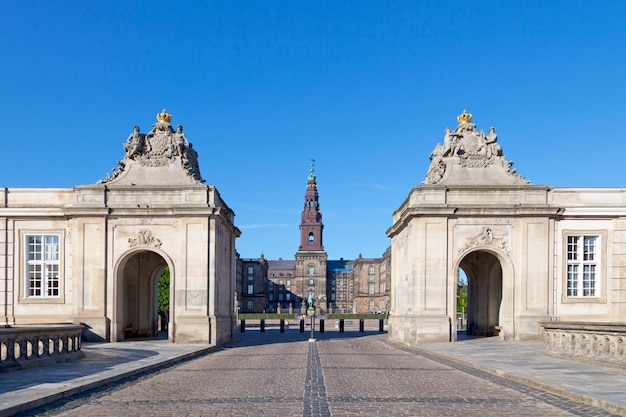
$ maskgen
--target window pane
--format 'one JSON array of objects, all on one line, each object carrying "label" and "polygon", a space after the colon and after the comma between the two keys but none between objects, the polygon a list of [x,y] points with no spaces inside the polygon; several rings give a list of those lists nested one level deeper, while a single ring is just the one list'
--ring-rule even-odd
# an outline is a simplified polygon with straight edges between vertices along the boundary
[{"label": "window pane", "polygon": [[596,251],[595,247],[596,237],[590,236],[585,236],[584,239],[584,254],[583,259],[584,261],[588,261],[595,260],[595,251]]},{"label": "window pane", "polygon": [[43,281],[42,276],[42,266],[38,264],[33,265],[29,265],[28,278],[29,276],[29,296],[41,296],[42,294]]},{"label": "window pane", "polygon": [[28,259],[31,260],[42,260],[42,243],[41,236],[28,236],[28,250],[29,254]]},{"label": "window pane", "polygon": [[595,296],[595,265],[584,265],[583,270],[583,296]]},{"label": "window pane", "polygon": [[568,265],[567,270],[567,296],[571,296],[573,297],[578,296],[578,265]]},{"label": "window pane", "polygon": [[579,237],[577,236],[568,236],[567,239],[567,259],[570,260],[577,260],[577,253],[578,241]]},{"label": "window pane", "polygon": [[45,236],[45,260],[59,260],[59,236]]}]

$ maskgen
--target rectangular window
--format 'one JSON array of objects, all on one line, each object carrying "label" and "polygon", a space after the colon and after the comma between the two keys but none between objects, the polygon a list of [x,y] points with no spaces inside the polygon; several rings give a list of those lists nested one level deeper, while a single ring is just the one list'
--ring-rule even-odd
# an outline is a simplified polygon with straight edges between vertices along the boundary
[{"label": "rectangular window", "polygon": [[248,294],[254,294],[254,286],[252,285],[248,285]]},{"label": "rectangular window", "polygon": [[288,288],[291,284],[291,281],[289,280],[288,281],[287,279],[286,284]]},{"label": "rectangular window", "polygon": [[314,285],[314,279],[310,279],[309,281],[309,285],[312,286]]},{"label": "rectangular window", "polygon": [[368,304],[369,310],[372,311],[374,310],[375,306],[374,301],[369,301]]},{"label": "rectangular window", "polygon": [[60,279],[60,254],[59,235],[28,235],[26,238],[26,289],[25,293],[27,297],[59,297]]},{"label": "rectangular window", "polygon": [[315,269],[314,266],[309,266],[308,269],[308,274],[313,275],[315,273]]},{"label": "rectangular window", "polygon": [[269,301],[273,301],[274,299],[274,294],[270,292],[268,295],[268,299]]},{"label": "rectangular window", "polygon": [[289,301],[291,300],[291,293],[286,293],[286,300]]},{"label": "rectangular window", "polygon": [[600,277],[598,264],[599,256],[599,236],[567,236],[567,252],[566,256],[567,262],[566,271],[566,291],[567,297],[596,297]]},{"label": "rectangular window", "polygon": [[370,294],[374,294],[375,292],[375,285],[373,284],[369,284],[368,287],[368,293]]},{"label": "rectangular window", "polygon": [[254,267],[250,266],[248,266],[247,271],[248,275],[253,275],[254,273]]},{"label": "rectangular window", "polygon": [[248,280],[251,281],[255,280],[254,279],[254,276],[248,276]]},{"label": "rectangular window", "polygon": [[371,276],[372,275],[375,273],[375,268],[372,266],[370,266],[368,270],[368,272]]},{"label": "rectangular window", "polygon": [[248,301],[247,304],[247,308],[248,310],[252,310],[254,309],[254,305],[253,301]]}]

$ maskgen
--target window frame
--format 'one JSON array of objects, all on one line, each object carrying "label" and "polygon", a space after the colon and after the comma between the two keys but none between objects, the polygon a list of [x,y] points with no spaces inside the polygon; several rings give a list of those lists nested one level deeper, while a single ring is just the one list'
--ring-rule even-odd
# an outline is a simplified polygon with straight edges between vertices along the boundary
[{"label": "window frame", "polygon": [[[20,290],[20,302],[31,303],[50,303],[61,304],[65,302],[64,280],[64,258],[65,246],[64,235],[62,231],[57,229],[51,230],[36,230],[20,231]],[[46,262],[45,257],[45,249],[46,245],[42,240],[42,258],[41,262],[42,268],[42,295],[31,295],[30,265],[33,265],[33,260],[29,259],[30,256],[29,237],[57,237],[57,259]],[[44,277],[46,268],[46,265],[56,265],[57,295],[47,295],[50,281]]]},{"label": "window frame", "polygon": [[[564,230],[562,234],[562,245],[561,252],[563,257],[562,266],[562,286],[561,301],[564,303],[578,303],[582,302],[589,303],[606,303],[606,292],[607,270],[606,263],[608,259],[606,250],[607,246],[607,235],[606,231],[592,230]],[[595,295],[582,295],[584,288],[584,280],[583,265],[595,265],[594,271],[595,277]],[[568,295],[568,285],[570,281],[568,275],[572,265],[578,265],[578,275],[577,279],[578,287],[578,295]],[[584,240],[585,237],[595,237],[595,245],[594,260],[584,260],[584,251],[585,247]],[[569,250],[569,237],[579,237],[577,252],[580,259],[572,260],[568,260]]]}]

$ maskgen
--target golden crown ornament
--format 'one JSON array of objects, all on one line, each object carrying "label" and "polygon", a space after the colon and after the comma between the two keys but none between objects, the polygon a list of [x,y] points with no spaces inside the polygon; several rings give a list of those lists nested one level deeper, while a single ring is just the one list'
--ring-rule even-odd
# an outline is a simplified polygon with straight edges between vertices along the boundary
[{"label": "golden crown ornament", "polygon": [[471,113],[467,113],[466,110],[463,110],[463,113],[457,116],[457,121],[460,123],[470,123],[472,118],[472,114]]},{"label": "golden crown ornament", "polygon": [[172,115],[168,114],[166,111],[166,109],[163,109],[162,112],[156,115],[157,121],[160,123],[170,123],[171,119],[172,119]]}]

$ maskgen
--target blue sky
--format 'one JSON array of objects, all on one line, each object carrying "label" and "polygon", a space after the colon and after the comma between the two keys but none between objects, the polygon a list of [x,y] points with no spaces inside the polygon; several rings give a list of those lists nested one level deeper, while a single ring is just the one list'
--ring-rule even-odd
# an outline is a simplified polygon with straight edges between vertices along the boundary
[{"label": "blue sky", "polygon": [[395,1],[200,1],[178,2],[144,1],[23,1],[2,1],[0,88],[0,110],[5,130],[4,157],[0,169],[0,187],[67,187],[98,182],[124,155],[122,145],[136,124],[146,133],[163,107],[173,115],[172,124],[180,123],[199,154],[200,169],[207,183],[215,185],[236,215],[236,224],[243,232],[236,245],[241,256],[293,259],[298,247],[300,214],[303,207],[310,159],[314,157],[324,225],[324,245],[330,259],[380,256],[391,242],[384,233],[391,225],[393,212],[425,177],[429,154],[463,109],[473,114],[478,130],[495,126],[505,155],[531,183],[556,186],[623,187],[626,183],[620,122],[626,113],[626,1]]}]

